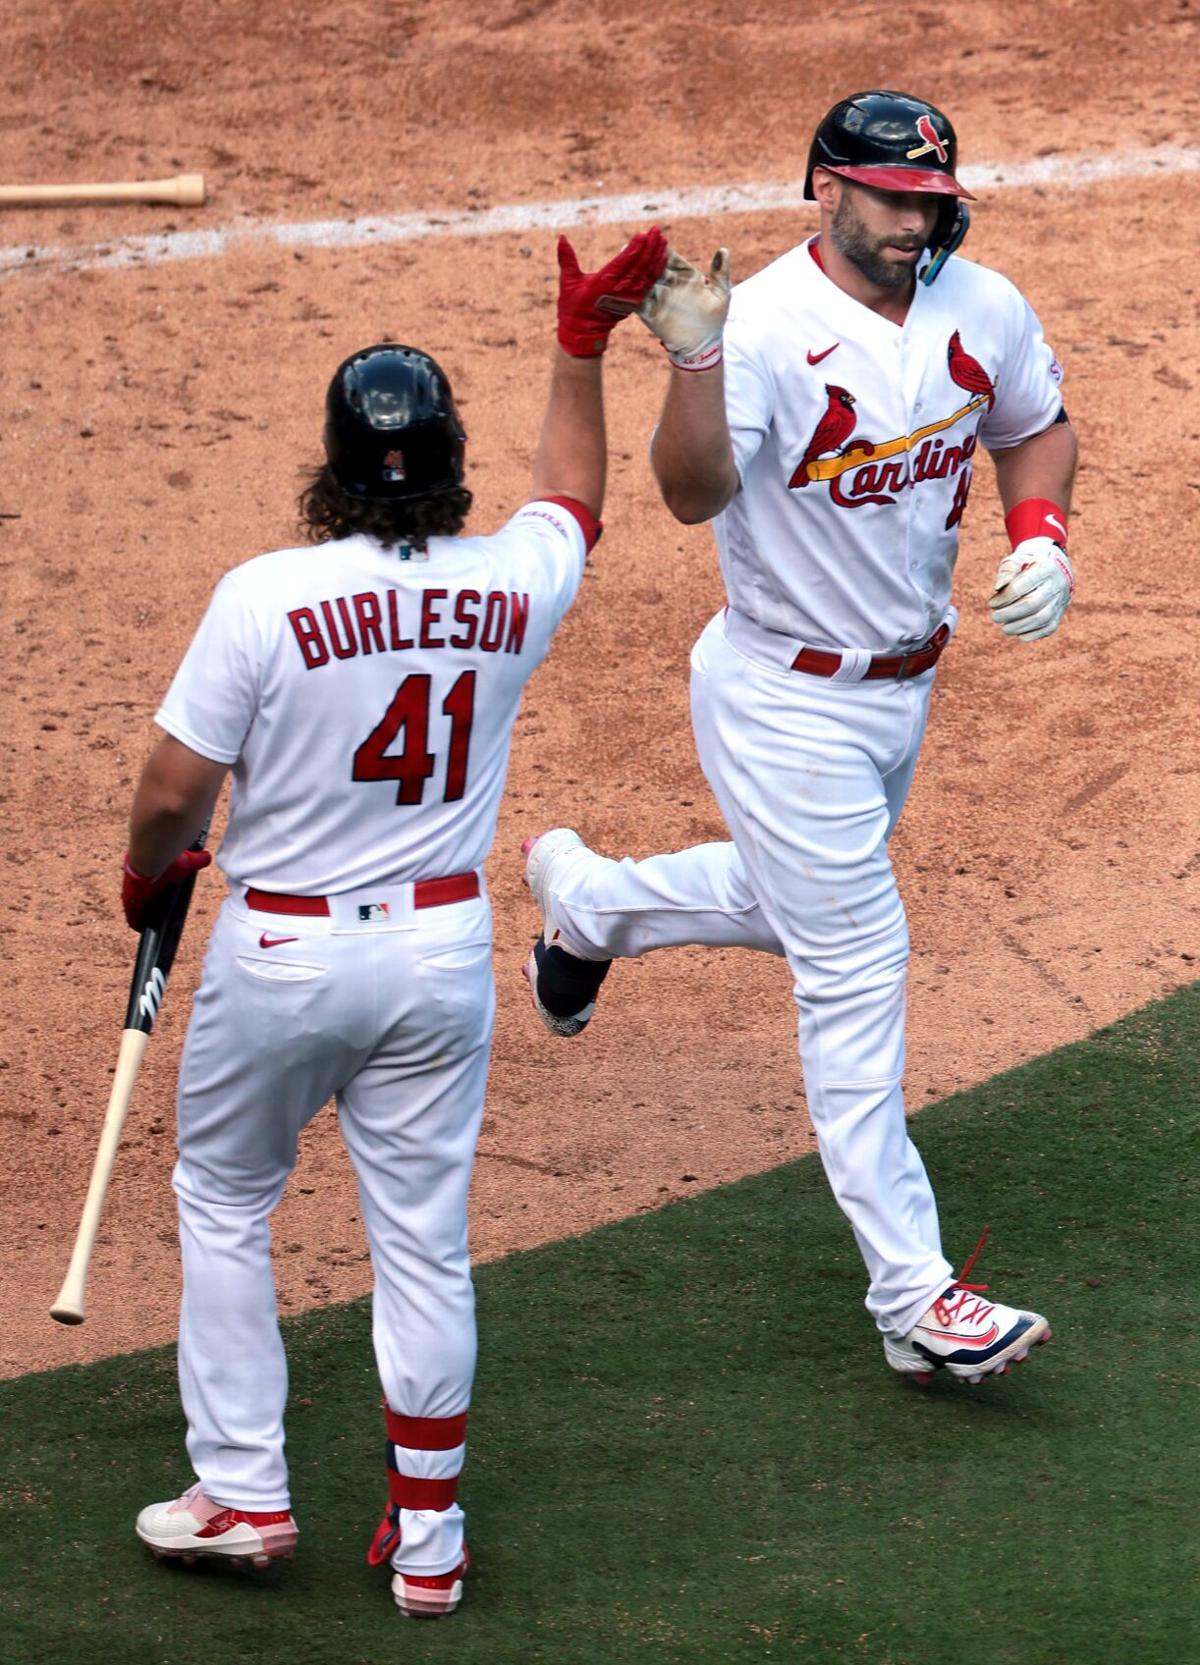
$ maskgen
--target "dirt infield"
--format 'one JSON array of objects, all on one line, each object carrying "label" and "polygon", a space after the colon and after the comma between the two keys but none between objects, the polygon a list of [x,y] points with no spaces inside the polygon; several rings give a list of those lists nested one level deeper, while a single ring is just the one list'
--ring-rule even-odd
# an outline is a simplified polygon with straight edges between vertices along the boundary
[{"label": "dirt infield", "polygon": [[[0,815],[8,1002],[0,1055],[0,1151],[5,1175],[3,1375],[169,1340],[179,1293],[170,1171],[174,1069],[218,884],[206,875],[131,1115],[93,1268],[87,1326],[67,1332],[48,1320],[78,1218],[123,1015],[133,944],[115,900],[132,783],[152,740],[151,715],[220,573],[258,551],[292,541],[299,466],[316,458],[324,384],[341,356],[375,339],[405,339],[430,349],[450,371],[466,419],[477,528],[492,530],[525,494],[552,339],[553,233],[541,230],[353,247],[235,245],[215,258],[90,270],[60,256],[0,274],[3,381],[0,565],[8,671]],[[44,4],[13,0],[1,21],[6,178],[74,180],[205,172],[212,195],[200,210],[127,207],[0,211],[0,245],[63,248],[158,232],[464,209],[799,176],[814,119],[843,92],[875,83],[922,93],[950,111],[968,164],[1195,144],[1200,106],[1200,0],[1032,5],[751,4],[732,18],[715,0],[645,9],[623,0],[313,6]],[[983,196],[964,253],[1005,270],[1032,299],[1066,368],[1065,398],[1084,450],[1071,539],[1081,590],[1059,637],[1028,647],[1000,638],[983,603],[1005,539],[986,465],[968,513],[956,595],[964,622],[939,675],[924,762],[893,848],[914,935],[909,1103],[920,1104],[1068,1041],[1196,976],[1200,875],[1191,535],[1200,507],[1200,345],[1194,277],[1200,174],[1163,174],[1085,190],[1053,184]],[[690,746],[685,668],[692,639],[721,598],[709,531],[678,528],[656,499],[645,446],[665,377],[660,353],[635,322],[616,336],[607,377],[612,462],[605,534],[578,604],[527,694],[489,878],[496,909],[500,1002],[495,1061],[472,1206],[475,1257],[489,1258],[781,1162],[809,1148],[785,969],[775,961],[695,951],[617,968],[586,1038],[554,1044],[528,1012],[518,966],[537,921],[519,877],[522,835],[564,821],[608,853],[642,855],[724,833]],[[275,1230],[282,1310],[361,1294],[369,1272],[349,1166],[328,1113],[313,1126]],[[743,277],[812,229],[809,210],[680,220],[671,237],[695,258],[726,242]],[[584,263],[612,250],[633,221],[575,235]]]}]

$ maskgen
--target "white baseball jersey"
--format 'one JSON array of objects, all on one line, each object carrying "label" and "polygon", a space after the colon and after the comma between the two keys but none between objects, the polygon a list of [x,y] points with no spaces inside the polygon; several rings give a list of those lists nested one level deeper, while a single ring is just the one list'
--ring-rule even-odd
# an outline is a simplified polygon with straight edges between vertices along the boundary
[{"label": "white baseball jersey", "polygon": [[556,502],[530,502],[493,536],[430,538],[427,560],[412,560],[366,536],[263,554],[226,574],[155,718],[167,732],[204,757],[234,766],[229,821],[217,860],[232,884],[302,895],[327,895],[389,880],[401,882],[480,868],[491,846],[521,692],[578,589],[588,547],[576,516]]},{"label": "white baseball jersey", "polygon": [[860,303],[825,276],[812,244],[801,244],[735,288],[725,335],[726,405],[741,490],[714,524],[729,605],[761,626],[813,646],[891,652],[925,642],[948,614],[954,560],[977,447],[1010,448],[1044,430],[1059,414],[1061,372],[1032,309],[1007,278],[959,257],[950,259],[932,286],[917,285],[902,328]]}]

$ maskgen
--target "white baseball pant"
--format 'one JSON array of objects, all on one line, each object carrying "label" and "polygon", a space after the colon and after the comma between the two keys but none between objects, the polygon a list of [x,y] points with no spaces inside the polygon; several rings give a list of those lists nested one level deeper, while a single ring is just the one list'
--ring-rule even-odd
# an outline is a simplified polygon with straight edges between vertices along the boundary
[{"label": "white baseball pant", "polygon": [[955,1276],[941,1249],[936,1203],[923,1163],[907,1132],[902,1093],[908,931],[886,846],[911,784],[928,712],[933,672],[909,680],[835,681],[785,669],[799,643],[773,660],[756,652],[754,631],[741,631],[735,648],[725,614],[717,614],[699,638],[692,655],[692,717],[699,759],[734,840],[636,861],[610,861],[586,850],[567,852],[553,866],[549,908],[568,945],[587,958],[636,957],[653,949],[690,944],[753,948],[785,955],[793,976],[806,1100],[829,1183],[852,1227],[870,1277],[866,1304],[881,1332],[905,1335]]},{"label": "white baseball pant", "polygon": [[[287,1367],[278,1324],[268,1222],[296,1160],[298,1134],[332,1096],[355,1173],[374,1274],[373,1340],[386,1403],[404,1417],[447,1418],[467,1410],[476,1356],[474,1301],[467,1246],[467,1193],[482,1114],[494,1014],[490,907],[485,897],[414,911],[411,885],[360,893],[363,899],[391,901],[387,925],[356,923],[357,892],[335,898],[332,918],[296,918],[246,909],[239,896],[224,902],[207,953],[182,1058],[178,1098],[178,1160],[175,1171],[183,1267],[179,1370],[189,1455],[207,1494],[224,1506],[263,1511],[290,1508],[283,1428]],[[463,1514],[456,1504],[447,1509],[402,1511],[404,1571],[448,1572],[461,1558]],[[465,1450],[404,1453],[406,1471],[418,1479],[443,1480],[459,1472]]]}]

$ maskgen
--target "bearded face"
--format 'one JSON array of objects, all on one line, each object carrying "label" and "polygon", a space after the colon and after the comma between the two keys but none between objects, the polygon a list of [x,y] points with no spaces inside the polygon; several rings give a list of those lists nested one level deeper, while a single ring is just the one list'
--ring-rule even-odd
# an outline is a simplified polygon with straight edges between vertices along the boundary
[{"label": "bearded face", "polygon": [[912,284],[915,267],[931,235],[937,214],[937,200],[925,193],[894,193],[843,181],[840,200],[833,216],[830,228],[835,248],[874,285],[885,290],[900,290]]}]

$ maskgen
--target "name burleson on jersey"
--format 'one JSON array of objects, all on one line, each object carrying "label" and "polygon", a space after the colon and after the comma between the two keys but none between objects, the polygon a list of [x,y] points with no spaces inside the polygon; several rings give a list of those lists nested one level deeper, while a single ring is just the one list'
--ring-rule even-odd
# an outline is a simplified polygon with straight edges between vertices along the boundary
[{"label": "name burleson on jersey", "polygon": [[317,607],[300,607],[286,614],[307,670],[374,652],[445,648],[519,654],[523,647],[529,616],[529,593],[464,589],[456,592],[452,606],[448,605],[451,592],[443,588],[427,588],[418,595],[389,588],[382,596],[372,590],[321,601]]}]

